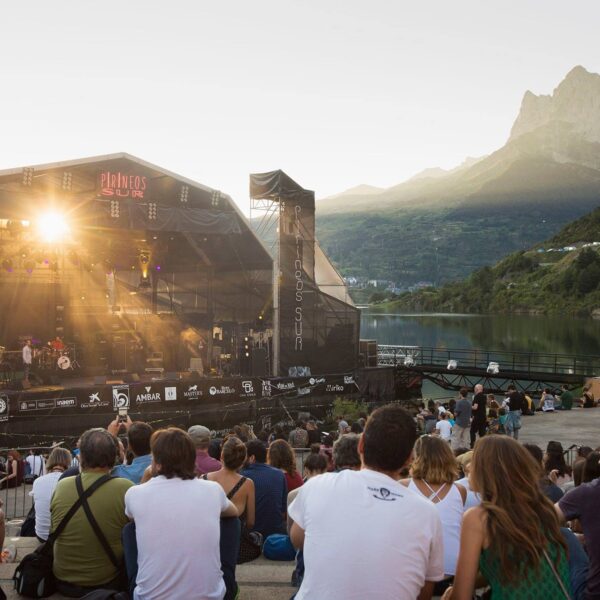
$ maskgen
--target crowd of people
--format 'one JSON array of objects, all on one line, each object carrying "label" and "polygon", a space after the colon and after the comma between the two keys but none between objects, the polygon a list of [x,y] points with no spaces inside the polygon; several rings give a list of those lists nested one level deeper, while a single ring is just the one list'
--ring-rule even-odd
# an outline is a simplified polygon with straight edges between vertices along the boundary
[{"label": "crowd of people", "polygon": [[[97,589],[127,590],[136,600],[155,600],[166,598],[233,599],[239,596],[235,565],[260,556],[296,562],[292,576],[296,599],[401,598],[470,600],[478,589],[496,599],[600,599],[600,523],[596,516],[596,501],[600,499],[600,449],[581,447],[572,467],[566,463],[563,446],[551,440],[545,448],[517,442],[520,418],[528,403],[521,393],[512,387],[501,407],[478,386],[471,393],[464,389],[454,404],[424,406],[416,417],[397,405],[383,406],[350,422],[339,415],[335,432],[322,432],[315,421],[298,421],[291,429],[280,426],[255,434],[250,426],[240,424],[220,437],[199,423],[185,431],[176,427],[154,430],[149,424],[116,418],[105,428],[90,429],[81,435],[75,456],[61,447],[54,448],[46,459],[34,451],[27,459],[27,472],[33,476],[35,534],[40,542],[54,545],[53,570],[60,594],[77,598]],[[56,538],[53,533],[82,493],[88,498]],[[492,428],[500,409],[504,412],[503,432]],[[311,448],[301,465],[295,449]],[[16,469],[9,463],[5,481]]]}]

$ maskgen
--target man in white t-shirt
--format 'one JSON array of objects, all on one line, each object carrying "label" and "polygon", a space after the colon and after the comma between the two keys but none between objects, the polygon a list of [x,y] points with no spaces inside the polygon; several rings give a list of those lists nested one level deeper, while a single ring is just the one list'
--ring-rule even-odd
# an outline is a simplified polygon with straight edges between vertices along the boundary
[{"label": "man in white t-shirt", "polygon": [[440,420],[436,424],[436,431],[441,438],[442,439],[449,442],[451,441],[452,426],[448,419],[449,413],[446,411],[440,415]]},{"label": "man in white t-shirt", "polygon": [[205,600],[222,600],[226,591],[221,569],[220,550],[220,517],[238,517],[237,510],[218,483],[196,478],[195,471],[196,448],[187,432],[173,427],[153,433],[151,441],[153,478],[147,483],[130,488],[125,495],[125,512],[135,523],[136,531],[138,568],[133,600],[155,600],[167,598],[201,598]]},{"label": "man in white t-shirt", "polygon": [[31,452],[25,459],[28,464],[30,469],[30,474],[35,478],[43,476],[41,475],[46,475],[45,460],[41,455],[39,449]]},{"label": "man in white t-shirt", "polygon": [[432,595],[434,582],[444,579],[442,529],[435,505],[399,484],[400,473],[410,460],[416,436],[415,422],[406,411],[396,406],[385,406],[374,411],[367,422],[358,447],[363,466],[361,471],[346,470],[339,473],[329,473],[311,478],[301,489],[287,511],[293,522],[290,533],[294,546],[304,551],[305,575],[295,600],[325,599],[330,600],[415,600],[428,600]]}]

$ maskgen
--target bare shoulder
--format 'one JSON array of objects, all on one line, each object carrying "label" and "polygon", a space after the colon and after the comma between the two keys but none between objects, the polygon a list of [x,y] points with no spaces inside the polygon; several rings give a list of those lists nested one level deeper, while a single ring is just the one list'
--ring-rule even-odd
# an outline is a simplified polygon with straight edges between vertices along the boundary
[{"label": "bare shoulder", "polygon": [[409,478],[407,479],[403,479],[399,481],[400,484],[406,487],[408,487],[411,481],[411,479]]},{"label": "bare shoulder", "polygon": [[463,519],[463,527],[468,527],[484,531],[486,526],[487,520],[487,514],[485,510],[479,506],[468,509],[464,514]]},{"label": "bare shoulder", "polygon": [[463,485],[456,483],[453,485],[455,485],[459,492],[461,496],[463,504],[464,505],[466,501],[467,495],[467,490]]}]

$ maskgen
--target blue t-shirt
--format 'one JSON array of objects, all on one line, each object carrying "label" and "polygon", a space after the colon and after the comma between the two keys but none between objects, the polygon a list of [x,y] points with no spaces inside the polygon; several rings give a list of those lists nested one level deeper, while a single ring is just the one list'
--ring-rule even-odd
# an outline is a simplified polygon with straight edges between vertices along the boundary
[{"label": "blue t-shirt", "polygon": [[131,465],[119,465],[113,468],[111,474],[116,477],[120,477],[128,479],[135,484],[139,484],[144,473],[147,467],[150,466],[152,458],[151,454],[149,454],[134,458]]},{"label": "blue t-shirt", "polygon": [[287,511],[287,484],[283,472],[263,463],[248,464],[240,473],[254,482],[255,490],[255,524],[254,529],[262,534],[265,538],[274,533],[286,533],[286,525],[283,516]]}]

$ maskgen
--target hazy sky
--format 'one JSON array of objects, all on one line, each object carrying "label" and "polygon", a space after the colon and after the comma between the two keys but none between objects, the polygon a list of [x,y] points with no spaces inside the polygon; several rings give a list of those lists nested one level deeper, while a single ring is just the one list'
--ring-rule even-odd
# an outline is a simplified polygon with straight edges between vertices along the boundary
[{"label": "hazy sky", "polygon": [[7,0],[0,6],[0,168],[125,151],[231,194],[244,210],[248,206],[247,173],[281,168],[320,198],[363,182],[388,187],[429,166],[453,167],[466,157],[487,153],[504,144],[526,88],[536,93],[550,93],[573,66],[580,63],[591,71],[600,72],[598,33],[600,2],[571,0],[447,0],[411,2],[396,0],[267,0],[119,0],[39,0]]}]

